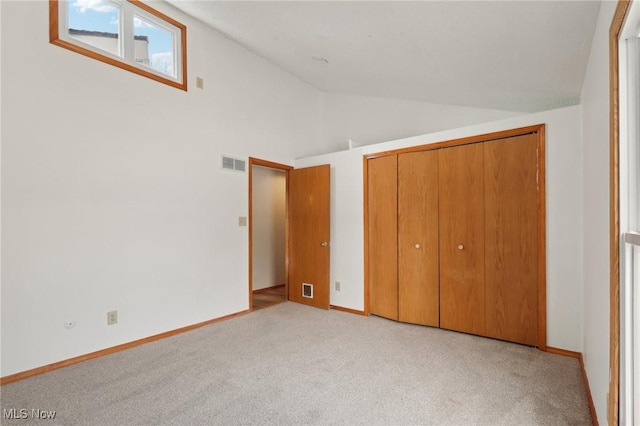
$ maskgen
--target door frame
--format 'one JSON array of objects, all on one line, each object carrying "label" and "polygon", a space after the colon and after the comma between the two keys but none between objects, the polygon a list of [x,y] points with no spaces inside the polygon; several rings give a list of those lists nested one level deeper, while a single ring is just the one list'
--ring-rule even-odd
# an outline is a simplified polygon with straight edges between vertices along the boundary
[{"label": "door frame", "polygon": [[541,124],[519,128],[511,129],[457,139],[368,154],[363,156],[363,197],[364,203],[363,207],[364,215],[364,285],[365,316],[370,314],[370,303],[369,250],[368,179],[368,160],[386,156],[421,151],[478,143],[535,133],[537,137],[538,155],[538,175],[545,177],[539,180],[538,203],[538,303],[538,348],[543,351],[547,351],[546,320],[546,191],[545,154],[545,124]]},{"label": "door frame", "polygon": [[285,182],[286,187],[285,192],[285,273],[285,292],[287,300],[289,299],[289,225],[288,215],[289,187],[290,172],[293,168],[292,166],[252,157],[249,157],[248,194],[248,256],[248,292],[249,312],[253,311],[253,166],[259,166],[285,172]]}]

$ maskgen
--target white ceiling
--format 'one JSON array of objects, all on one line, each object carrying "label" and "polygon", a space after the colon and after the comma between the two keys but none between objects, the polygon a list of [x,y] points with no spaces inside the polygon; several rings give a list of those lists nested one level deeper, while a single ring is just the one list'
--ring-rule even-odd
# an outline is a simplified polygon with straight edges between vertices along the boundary
[{"label": "white ceiling", "polygon": [[169,0],[173,5],[216,29],[266,59],[319,89],[325,91],[516,111],[531,112],[578,104],[599,8],[599,1],[274,1],[205,1]]}]

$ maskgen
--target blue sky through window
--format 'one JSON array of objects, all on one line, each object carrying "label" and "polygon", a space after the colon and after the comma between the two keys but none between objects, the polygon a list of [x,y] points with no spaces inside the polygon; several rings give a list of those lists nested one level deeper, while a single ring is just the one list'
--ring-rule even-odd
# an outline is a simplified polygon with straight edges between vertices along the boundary
[{"label": "blue sky through window", "polygon": [[118,24],[119,16],[118,9],[114,6],[103,1],[79,0],[70,0],[68,10],[68,24],[69,28],[92,31],[96,31],[114,33],[118,33]]},{"label": "blue sky through window", "polygon": [[134,36],[144,35],[148,37],[149,42],[148,49],[152,67],[157,70],[166,74],[174,75],[173,52],[173,34],[147,21],[140,17],[134,18]]},{"label": "blue sky through window", "polygon": [[[68,7],[68,25],[70,29],[105,32],[119,34],[119,10],[115,5],[105,0],[70,0]],[[134,19],[134,35],[143,35],[148,37],[149,42],[148,49],[150,64],[155,70],[174,76],[173,51],[173,40],[172,33],[154,25],[145,20]]]}]

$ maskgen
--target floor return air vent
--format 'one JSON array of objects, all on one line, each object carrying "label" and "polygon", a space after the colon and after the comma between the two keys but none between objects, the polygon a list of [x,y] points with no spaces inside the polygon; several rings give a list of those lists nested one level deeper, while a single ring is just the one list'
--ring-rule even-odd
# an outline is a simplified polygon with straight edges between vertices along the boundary
[{"label": "floor return air vent", "polygon": [[313,284],[303,283],[302,286],[302,296],[306,298],[313,298]]}]

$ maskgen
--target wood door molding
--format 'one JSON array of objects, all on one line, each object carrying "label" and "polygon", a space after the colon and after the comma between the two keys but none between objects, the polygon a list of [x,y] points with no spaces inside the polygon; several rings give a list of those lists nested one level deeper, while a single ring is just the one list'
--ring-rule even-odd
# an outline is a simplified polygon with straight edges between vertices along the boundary
[{"label": "wood door molding", "polygon": [[370,257],[369,242],[370,237],[369,232],[369,216],[368,212],[369,198],[369,186],[368,182],[369,178],[368,165],[368,159],[363,156],[363,209],[364,215],[363,226],[364,264],[364,307],[363,312],[367,317],[370,313],[370,290],[369,285],[370,281],[369,266],[369,255]]},{"label": "wood door molding", "polygon": [[609,33],[610,102],[610,254],[610,374],[608,410],[609,424],[617,425],[619,420],[619,352],[620,314],[619,305],[620,301],[619,292],[619,242],[620,225],[619,196],[619,81],[619,39],[631,2],[627,0],[619,0],[612,21]]},{"label": "wood door molding", "polygon": [[366,159],[370,159],[392,155],[436,149],[484,142],[532,133],[539,133],[541,128],[545,128],[543,124],[529,126],[505,130],[455,139],[424,144],[408,147],[368,154],[363,157]]},{"label": "wood door molding", "polygon": [[[286,187],[286,198],[288,201],[289,195],[289,171],[293,169],[292,166],[252,157],[249,157],[248,192],[248,266],[249,270],[248,277],[248,291],[249,311],[253,311],[253,302],[252,298],[253,290],[252,284],[253,282],[253,166],[260,166],[283,171],[287,174],[285,175]],[[285,231],[285,261],[288,265],[288,219]],[[287,289],[285,292],[288,298],[288,266],[286,269],[286,281],[284,285]],[[286,210],[288,207],[288,203],[285,204],[285,217],[288,217]]]},{"label": "wood door molding", "polygon": [[270,161],[253,157],[249,157],[249,164],[259,166],[280,170],[287,171],[291,170],[295,167],[284,164]]},{"label": "wood door molding", "polygon": [[545,148],[546,134],[545,124],[535,125],[505,130],[457,139],[443,141],[422,145],[363,155],[364,225],[364,277],[365,281],[364,292],[364,311],[367,316],[370,312],[371,298],[370,289],[371,277],[369,272],[371,261],[370,242],[371,236],[369,232],[370,222],[368,207],[370,202],[369,197],[369,160],[406,153],[430,150],[484,142],[534,133],[537,139],[538,176],[543,178],[538,179],[538,198],[537,202],[538,216],[538,336],[537,346],[544,351],[547,347],[546,276],[546,160]]},{"label": "wood door molding", "polygon": [[538,189],[538,197],[537,201],[538,213],[538,348],[544,351],[547,347],[547,341],[546,278],[546,177],[546,155],[545,151],[546,141],[546,129],[545,125],[541,125],[536,133],[537,137]]}]

